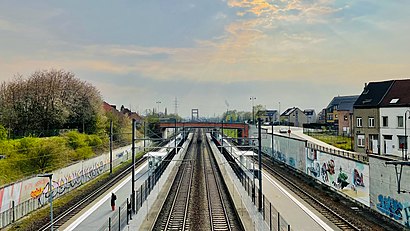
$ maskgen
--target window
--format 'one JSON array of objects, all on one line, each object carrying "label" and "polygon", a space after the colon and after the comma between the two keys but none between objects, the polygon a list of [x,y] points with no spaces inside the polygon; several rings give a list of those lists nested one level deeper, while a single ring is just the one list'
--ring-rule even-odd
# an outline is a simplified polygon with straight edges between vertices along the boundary
[{"label": "window", "polygon": [[362,118],[361,117],[357,117],[357,127],[362,127]]},{"label": "window", "polygon": [[357,146],[360,147],[364,147],[364,135],[358,135],[357,138]]},{"label": "window", "polygon": [[403,126],[403,116],[397,116],[398,126],[400,128],[404,127]]},{"label": "window", "polygon": [[382,119],[382,126],[384,127],[388,127],[388,117],[387,116],[383,116]]},{"label": "window", "polygon": [[405,136],[400,136],[400,135],[398,136],[399,148],[401,150],[403,150],[403,148],[408,149],[404,146],[406,146]]},{"label": "window", "polygon": [[368,120],[368,127],[374,127],[375,126],[374,117],[369,117]]}]

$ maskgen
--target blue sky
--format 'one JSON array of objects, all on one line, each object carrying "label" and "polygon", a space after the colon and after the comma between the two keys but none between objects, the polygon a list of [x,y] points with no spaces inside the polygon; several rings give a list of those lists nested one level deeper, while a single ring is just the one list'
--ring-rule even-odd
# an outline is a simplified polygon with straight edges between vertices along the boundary
[{"label": "blue sky", "polygon": [[410,2],[403,0],[390,1],[350,0],[292,0],[266,1],[262,0],[134,1],[0,1],[0,81],[11,80],[16,73],[28,75],[37,70],[56,68],[74,72],[77,77],[90,82],[99,88],[104,99],[111,104],[124,105],[141,112],[148,108],[157,108],[156,102],[161,100],[160,109],[174,112],[174,98],[179,98],[179,115],[188,116],[192,108],[198,108],[201,116],[219,115],[227,109],[225,101],[229,102],[229,109],[251,110],[250,96],[257,97],[255,102],[277,110],[280,101],[282,112],[286,107],[297,106],[303,109],[312,108],[319,110],[327,105],[334,96],[360,94],[365,82],[407,78],[410,70]]}]

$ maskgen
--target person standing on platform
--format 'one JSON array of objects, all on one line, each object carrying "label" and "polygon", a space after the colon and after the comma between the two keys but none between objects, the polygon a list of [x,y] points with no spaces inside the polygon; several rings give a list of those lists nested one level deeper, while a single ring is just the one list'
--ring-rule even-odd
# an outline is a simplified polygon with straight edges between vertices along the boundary
[{"label": "person standing on platform", "polygon": [[117,198],[117,196],[113,193],[112,192],[111,199],[111,203],[112,211],[116,210],[115,209],[115,202]]}]

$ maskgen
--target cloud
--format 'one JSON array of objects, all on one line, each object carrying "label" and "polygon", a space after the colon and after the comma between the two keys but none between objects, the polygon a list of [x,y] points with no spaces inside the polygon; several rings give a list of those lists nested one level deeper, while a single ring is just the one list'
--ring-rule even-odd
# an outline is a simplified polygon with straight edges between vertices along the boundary
[{"label": "cloud", "polygon": [[267,1],[269,0],[228,0],[228,6],[235,8],[239,8],[238,15],[243,16],[248,14],[267,19],[267,21],[303,21],[310,23],[327,22],[323,17],[341,10],[342,9],[333,7],[334,0],[315,0],[311,1],[295,0]]}]

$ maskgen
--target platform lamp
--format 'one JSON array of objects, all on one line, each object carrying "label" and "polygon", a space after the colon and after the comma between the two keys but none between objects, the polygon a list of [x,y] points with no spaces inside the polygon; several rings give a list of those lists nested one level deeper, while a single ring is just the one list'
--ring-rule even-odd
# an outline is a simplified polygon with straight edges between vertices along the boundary
[{"label": "platform lamp", "polygon": [[[405,159],[407,162],[408,158],[407,152],[408,148],[407,144],[408,146],[407,130],[407,119],[410,119],[410,109],[408,109],[405,111],[404,118],[404,123],[405,141],[404,145],[406,146],[404,146],[405,152]],[[409,115],[407,118],[407,113],[409,113]]]},{"label": "platform lamp", "polygon": [[52,178],[53,174],[52,173],[49,173],[45,174],[38,174],[37,177],[45,177],[49,178],[49,195],[50,211],[50,230],[53,231],[53,215],[52,198]]}]

